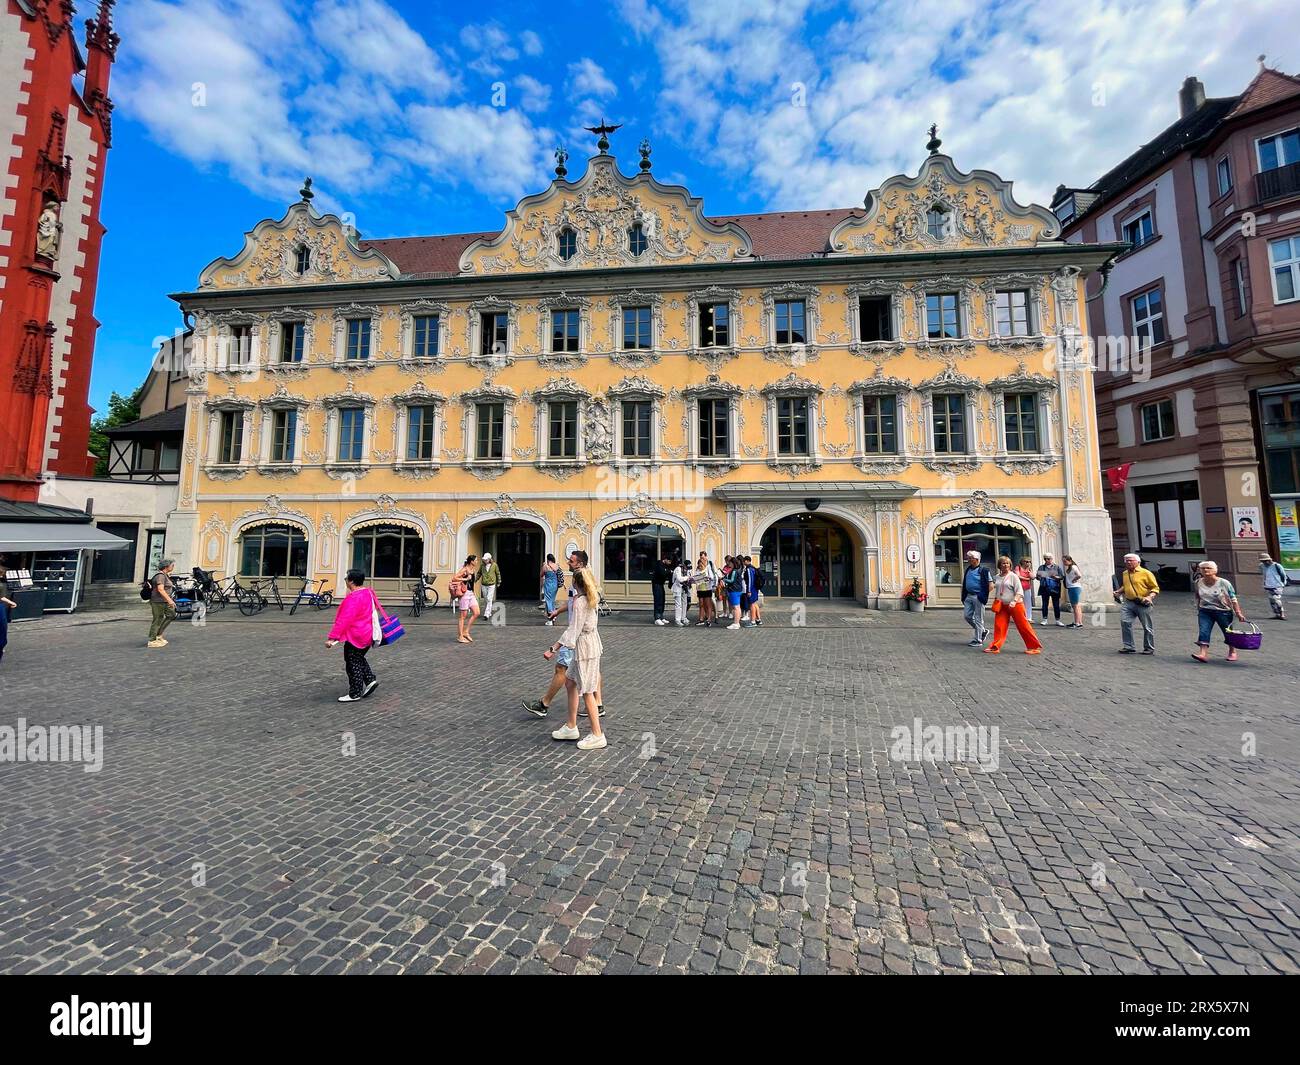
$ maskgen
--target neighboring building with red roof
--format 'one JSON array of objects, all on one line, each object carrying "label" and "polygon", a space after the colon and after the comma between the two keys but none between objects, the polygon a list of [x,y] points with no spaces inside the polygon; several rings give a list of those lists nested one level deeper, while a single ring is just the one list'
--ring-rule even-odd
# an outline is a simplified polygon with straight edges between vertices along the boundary
[{"label": "neighboring building with red roof", "polygon": [[[1068,240],[1089,243],[1124,239],[1132,248],[1113,263],[1104,294],[1096,280],[1089,286],[1089,327],[1100,359],[1096,379],[1102,464],[1108,468],[1131,464],[1126,486],[1106,493],[1115,535],[1115,554],[1137,550],[1151,566],[1177,567],[1185,580],[1189,564],[1208,557],[1218,561],[1220,572],[1252,591],[1260,588],[1258,554],[1265,548],[1300,570],[1296,515],[1300,500],[1300,152],[1300,78],[1262,65],[1241,95],[1207,99],[1201,81],[1189,76],[1179,94],[1179,119],[1085,189],[1060,187],[1052,204]],[[1118,362],[1121,340],[1140,350],[1127,366]]]}]

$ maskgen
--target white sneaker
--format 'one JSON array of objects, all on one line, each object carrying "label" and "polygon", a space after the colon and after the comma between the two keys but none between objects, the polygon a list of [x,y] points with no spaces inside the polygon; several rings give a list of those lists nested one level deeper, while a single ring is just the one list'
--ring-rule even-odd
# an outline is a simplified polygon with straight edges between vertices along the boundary
[{"label": "white sneaker", "polygon": [[739,630],[742,626],[738,623],[732,623],[726,627],[730,630]]},{"label": "white sneaker", "polygon": [[156,639],[147,642],[146,647],[149,648],[156,649],[165,646],[161,641]]},{"label": "white sneaker", "polygon": [[664,626],[669,623],[664,619],[660,618],[655,620],[654,624],[658,626]]},{"label": "white sneaker", "polygon": [[1057,627],[1067,627],[1063,621],[1057,620],[1055,624],[1056,624]]},{"label": "white sneaker", "polygon": [[579,750],[592,750],[603,749],[607,747],[607,740],[603,733],[599,735],[590,734],[578,741],[577,745]]},{"label": "white sneaker", "polygon": [[552,731],[551,735],[554,740],[571,741],[579,740],[580,734],[578,729],[565,724],[559,729]]},{"label": "white sneaker", "polygon": [[349,694],[339,697],[337,701],[345,703],[356,701],[360,701],[362,697],[354,697]]},{"label": "white sneaker", "polygon": [[162,646],[168,646],[168,641],[161,636],[157,637],[157,642]]},{"label": "white sneaker", "polygon": [[547,620],[544,627],[553,627],[553,621],[549,620]]}]

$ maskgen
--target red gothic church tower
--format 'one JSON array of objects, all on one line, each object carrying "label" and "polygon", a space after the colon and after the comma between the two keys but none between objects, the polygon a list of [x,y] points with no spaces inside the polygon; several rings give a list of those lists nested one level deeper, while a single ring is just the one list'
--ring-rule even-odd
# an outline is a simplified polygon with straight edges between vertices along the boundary
[{"label": "red gothic church tower", "polygon": [[0,499],[37,500],[43,474],[86,476],[94,471],[88,452],[90,412],[88,397],[96,323],[93,312],[103,228],[100,215],[104,169],[111,138],[109,76],[119,39],[112,29],[112,0],[100,0],[95,18],[86,21],[85,55],[77,43],[72,0],[0,0]]}]

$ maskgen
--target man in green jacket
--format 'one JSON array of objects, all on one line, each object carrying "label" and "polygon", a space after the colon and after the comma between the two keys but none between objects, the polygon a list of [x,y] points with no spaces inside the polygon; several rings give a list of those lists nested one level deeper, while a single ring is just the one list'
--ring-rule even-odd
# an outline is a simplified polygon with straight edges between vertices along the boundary
[{"label": "man in green jacket", "polygon": [[484,598],[484,617],[490,619],[492,616],[495,599],[501,583],[501,573],[498,565],[490,553],[485,553],[483,557],[483,565],[479,578],[479,582]]}]

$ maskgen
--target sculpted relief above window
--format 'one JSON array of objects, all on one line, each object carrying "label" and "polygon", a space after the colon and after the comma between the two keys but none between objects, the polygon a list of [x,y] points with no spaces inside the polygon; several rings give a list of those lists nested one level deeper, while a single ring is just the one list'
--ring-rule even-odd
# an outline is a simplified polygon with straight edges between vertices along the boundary
[{"label": "sculpted relief above window", "polygon": [[575,182],[556,180],[545,192],[525,198],[507,217],[505,228],[494,238],[474,241],[460,258],[461,274],[488,274],[656,265],[678,262],[724,262],[751,255],[750,237],[735,223],[716,225],[703,217],[702,202],[680,187],[662,185],[646,172],[630,177],[620,174],[611,156],[594,156],[586,172]]}]

